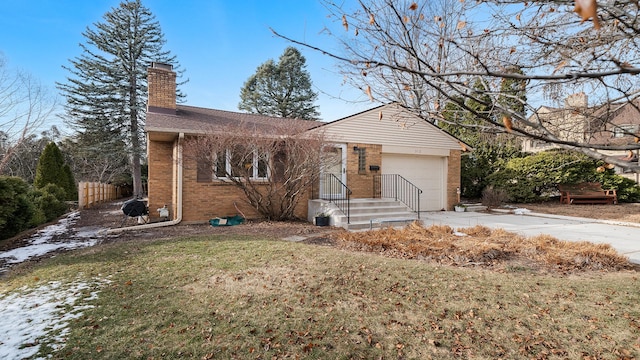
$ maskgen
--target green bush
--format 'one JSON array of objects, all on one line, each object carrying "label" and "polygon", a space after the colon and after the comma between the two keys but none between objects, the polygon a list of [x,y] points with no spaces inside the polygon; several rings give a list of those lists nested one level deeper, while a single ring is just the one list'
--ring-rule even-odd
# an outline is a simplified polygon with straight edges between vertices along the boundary
[{"label": "green bush", "polygon": [[64,189],[54,184],[49,184],[41,189],[32,190],[30,193],[31,200],[36,210],[32,222],[35,225],[51,221],[59,217],[68,211],[68,206],[65,202],[66,193]]},{"label": "green bush", "polygon": [[635,181],[616,174],[612,174],[612,170],[608,170],[603,173],[598,173],[592,181],[596,181],[601,183],[603,189],[616,189],[617,198],[619,202],[640,202],[640,187]]},{"label": "green bush", "polygon": [[583,154],[564,150],[551,150],[530,155],[523,158],[515,158],[508,161],[503,169],[494,173],[488,177],[488,183],[492,184],[495,188],[504,189],[512,202],[532,202],[544,200],[557,194],[557,184],[565,183],[570,184],[585,182],[600,182],[604,189],[616,189],[619,202],[632,202],[640,200],[640,188],[634,181],[615,174],[612,169],[598,174],[596,170],[603,162],[592,159]]},{"label": "green bush", "polygon": [[9,238],[30,227],[32,218],[35,210],[28,197],[29,187],[25,181],[17,177],[8,177],[4,176],[0,178],[0,239],[4,239]]},{"label": "green bush", "polygon": [[73,176],[70,167],[65,164],[63,154],[55,143],[51,142],[46,146],[41,155],[38,162],[34,183],[35,188],[39,189],[43,188],[48,184],[55,184],[64,190],[66,195],[63,200],[77,200],[77,190]]},{"label": "green bush", "polygon": [[558,183],[572,183],[579,182],[584,175],[588,173],[596,174],[595,161],[579,153],[560,150],[554,150],[534,154],[521,158],[515,158],[508,161],[503,169],[492,174],[489,178],[489,183],[496,188],[504,189],[508,194],[510,200],[514,202],[531,202],[545,199],[556,194]]},{"label": "green bush", "polygon": [[71,167],[66,163],[63,168],[63,172],[65,173],[65,180],[64,189],[66,193],[66,197],[64,200],[74,201],[78,201],[78,189],[75,180],[75,178],[72,172]]},{"label": "green bush", "polygon": [[511,159],[523,156],[518,147],[514,146],[511,142],[487,142],[476,141],[472,143],[474,150],[461,158],[461,186],[462,196],[466,198],[477,198],[481,197],[484,190],[490,184],[489,179],[490,175],[504,168],[505,164]]}]

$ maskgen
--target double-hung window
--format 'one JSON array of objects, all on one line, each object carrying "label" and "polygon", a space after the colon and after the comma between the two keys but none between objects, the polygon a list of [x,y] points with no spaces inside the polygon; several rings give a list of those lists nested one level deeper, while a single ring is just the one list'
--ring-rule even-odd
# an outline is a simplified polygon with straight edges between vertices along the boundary
[{"label": "double-hung window", "polygon": [[266,154],[240,146],[236,146],[231,149],[220,151],[207,158],[207,160],[198,160],[197,171],[197,182],[206,182],[218,179],[222,180],[232,178],[248,178],[256,180],[265,180],[270,177],[269,156]]},{"label": "double-hung window", "polygon": [[241,146],[237,146],[232,149],[220,152],[216,154],[214,173],[214,178],[224,178],[233,177],[237,178],[248,177],[252,179],[267,179],[269,174],[268,157],[266,154],[261,154],[254,150],[249,150]]}]

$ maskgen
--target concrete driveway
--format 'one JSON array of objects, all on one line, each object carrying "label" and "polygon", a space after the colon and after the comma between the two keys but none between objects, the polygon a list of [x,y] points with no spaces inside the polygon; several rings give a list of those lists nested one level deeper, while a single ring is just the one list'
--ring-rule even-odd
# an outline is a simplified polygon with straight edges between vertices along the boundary
[{"label": "concrete driveway", "polygon": [[594,243],[605,243],[609,244],[620,253],[628,257],[630,262],[640,264],[640,224],[609,221],[534,213],[530,212],[520,215],[508,213],[460,212],[443,211],[439,212],[421,212],[421,219],[426,226],[435,225],[448,225],[455,229],[482,225],[492,228],[500,228],[526,236],[545,234],[567,241],[588,241]]}]

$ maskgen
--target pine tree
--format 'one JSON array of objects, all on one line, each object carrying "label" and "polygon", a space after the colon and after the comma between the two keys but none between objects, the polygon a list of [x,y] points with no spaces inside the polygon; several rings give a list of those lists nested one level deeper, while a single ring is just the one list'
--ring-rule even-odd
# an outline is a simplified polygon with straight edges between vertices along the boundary
[{"label": "pine tree", "polygon": [[63,166],[63,171],[65,175],[65,182],[63,185],[67,196],[67,200],[78,200],[78,189],[71,168],[68,163]]},{"label": "pine tree", "polygon": [[[525,104],[527,103],[526,90],[527,81],[523,79],[504,78],[501,80],[500,95],[497,102],[507,110],[524,117],[525,115]],[[513,66],[507,69],[508,72],[514,74],[524,75],[524,73],[520,67]]]},{"label": "pine tree", "polygon": [[37,189],[41,189],[50,184],[56,185],[62,189],[65,190],[67,199],[72,198],[74,194],[68,193],[70,187],[69,184],[74,180],[69,178],[70,172],[65,171],[65,163],[63,155],[59,148],[54,142],[50,142],[45,148],[39,159],[34,180],[34,187]]},{"label": "pine tree", "polygon": [[258,67],[255,74],[248,79],[241,90],[239,109],[258,114],[280,117],[297,118],[307,120],[317,120],[319,115],[315,102],[318,96],[312,89],[311,77],[306,69],[306,59],[295,47],[287,47],[277,63],[270,59]]},{"label": "pine tree", "polygon": [[[91,143],[90,139],[101,138],[112,138],[116,133],[116,141],[106,141],[102,143],[93,143],[93,146],[101,146],[100,152],[114,154],[130,160],[134,195],[142,196],[141,166],[145,145],[142,131],[146,113],[146,96],[147,92],[146,75],[147,67],[154,61],[172,64],[176,70],[178,65],[174,56],[163,49],[165,42],[160,26],[148,8],[144,7],[140,0],[122,1],[117,8],[113,8],[103,16],[103,22],[98,22],[82,34],[86,39],[86,44],[81,44],[82,54],[69,62],[71,66],[65,67],[71,74],[66,84],[57,84],[67,100],[65,108],[71,125],[78,129],[78,138],[88,137],[82,143]],[[120,147],[111,145],[118,144],[121,139],[129,146],[124,153]]]}]

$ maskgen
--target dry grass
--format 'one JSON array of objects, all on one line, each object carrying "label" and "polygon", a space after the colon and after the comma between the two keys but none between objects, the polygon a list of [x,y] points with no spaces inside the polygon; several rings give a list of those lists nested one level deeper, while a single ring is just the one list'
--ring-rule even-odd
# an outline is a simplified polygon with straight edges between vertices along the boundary
[{"label": "dry grass", "polygon": [[451,227],[444,225],[437,225],[426,228],[415,222],[402,229],[389,228],[355,233],[341,233],[336,235],[341,248],[374,252],[398,258],[430,260],[441,264],[461,266],[474,265],[503,269],[524,264],[533,269],[567,272],[590,270],[615,271],[632,267],[627,259],[619,254],[608,244],[594,244],[586,242],[566,242],[547,235],[542,235],[528,238],[499,229],[494,230],[480,225],[455,231]]},{"label": "dry grass", "polygon": [[[212,236],[140,243],[125,243],[106,245],[58,256],[0,284],[0,289],[7,291],[54,280],[109,278],[90,308],[71,324],[64,348],[54,352],[46,351],[39,355],[56,359],[152,359],[175,358],[213,359],[545,359],[630,359],[636,357],[640,348],[639,280],[635,272],[599,273],[577,276],[563,276],[515,271],[500,273],[493,271],[437,266],[424,261],[396,259],[369,253],[351,252],[331,247],[224,236]],[[443,237],[449,236],[443,228],[429,230]],[[488,236],[487,229],[475,228],[479,236]],[[447,248],[446,242],[434,242],[434,247]]]},{"label": "dry grass", "polygon": [[449,226],[420,227],[414,224],[405,229],[340,234],[339,248],[269,240],[276,236],[255,233],[243,235],[224,233],[156,240],[152,236],[143,241],[126,240],[64,254],[15,271],[0,284],[0,293],[19,291],[23,286],[34,287],[50,281],[110,279],[80,318],[71,323],[64,347],[56,352],[45,346],[39,356],[55,359],[152,359],[175,358],[218,359],[640,359],[640,281],[636,271],[624,271],[629,264],[608,246],[559,241],[549,236],[529,238],[480,226],[458,230],[468,236],[457,236]]}]

